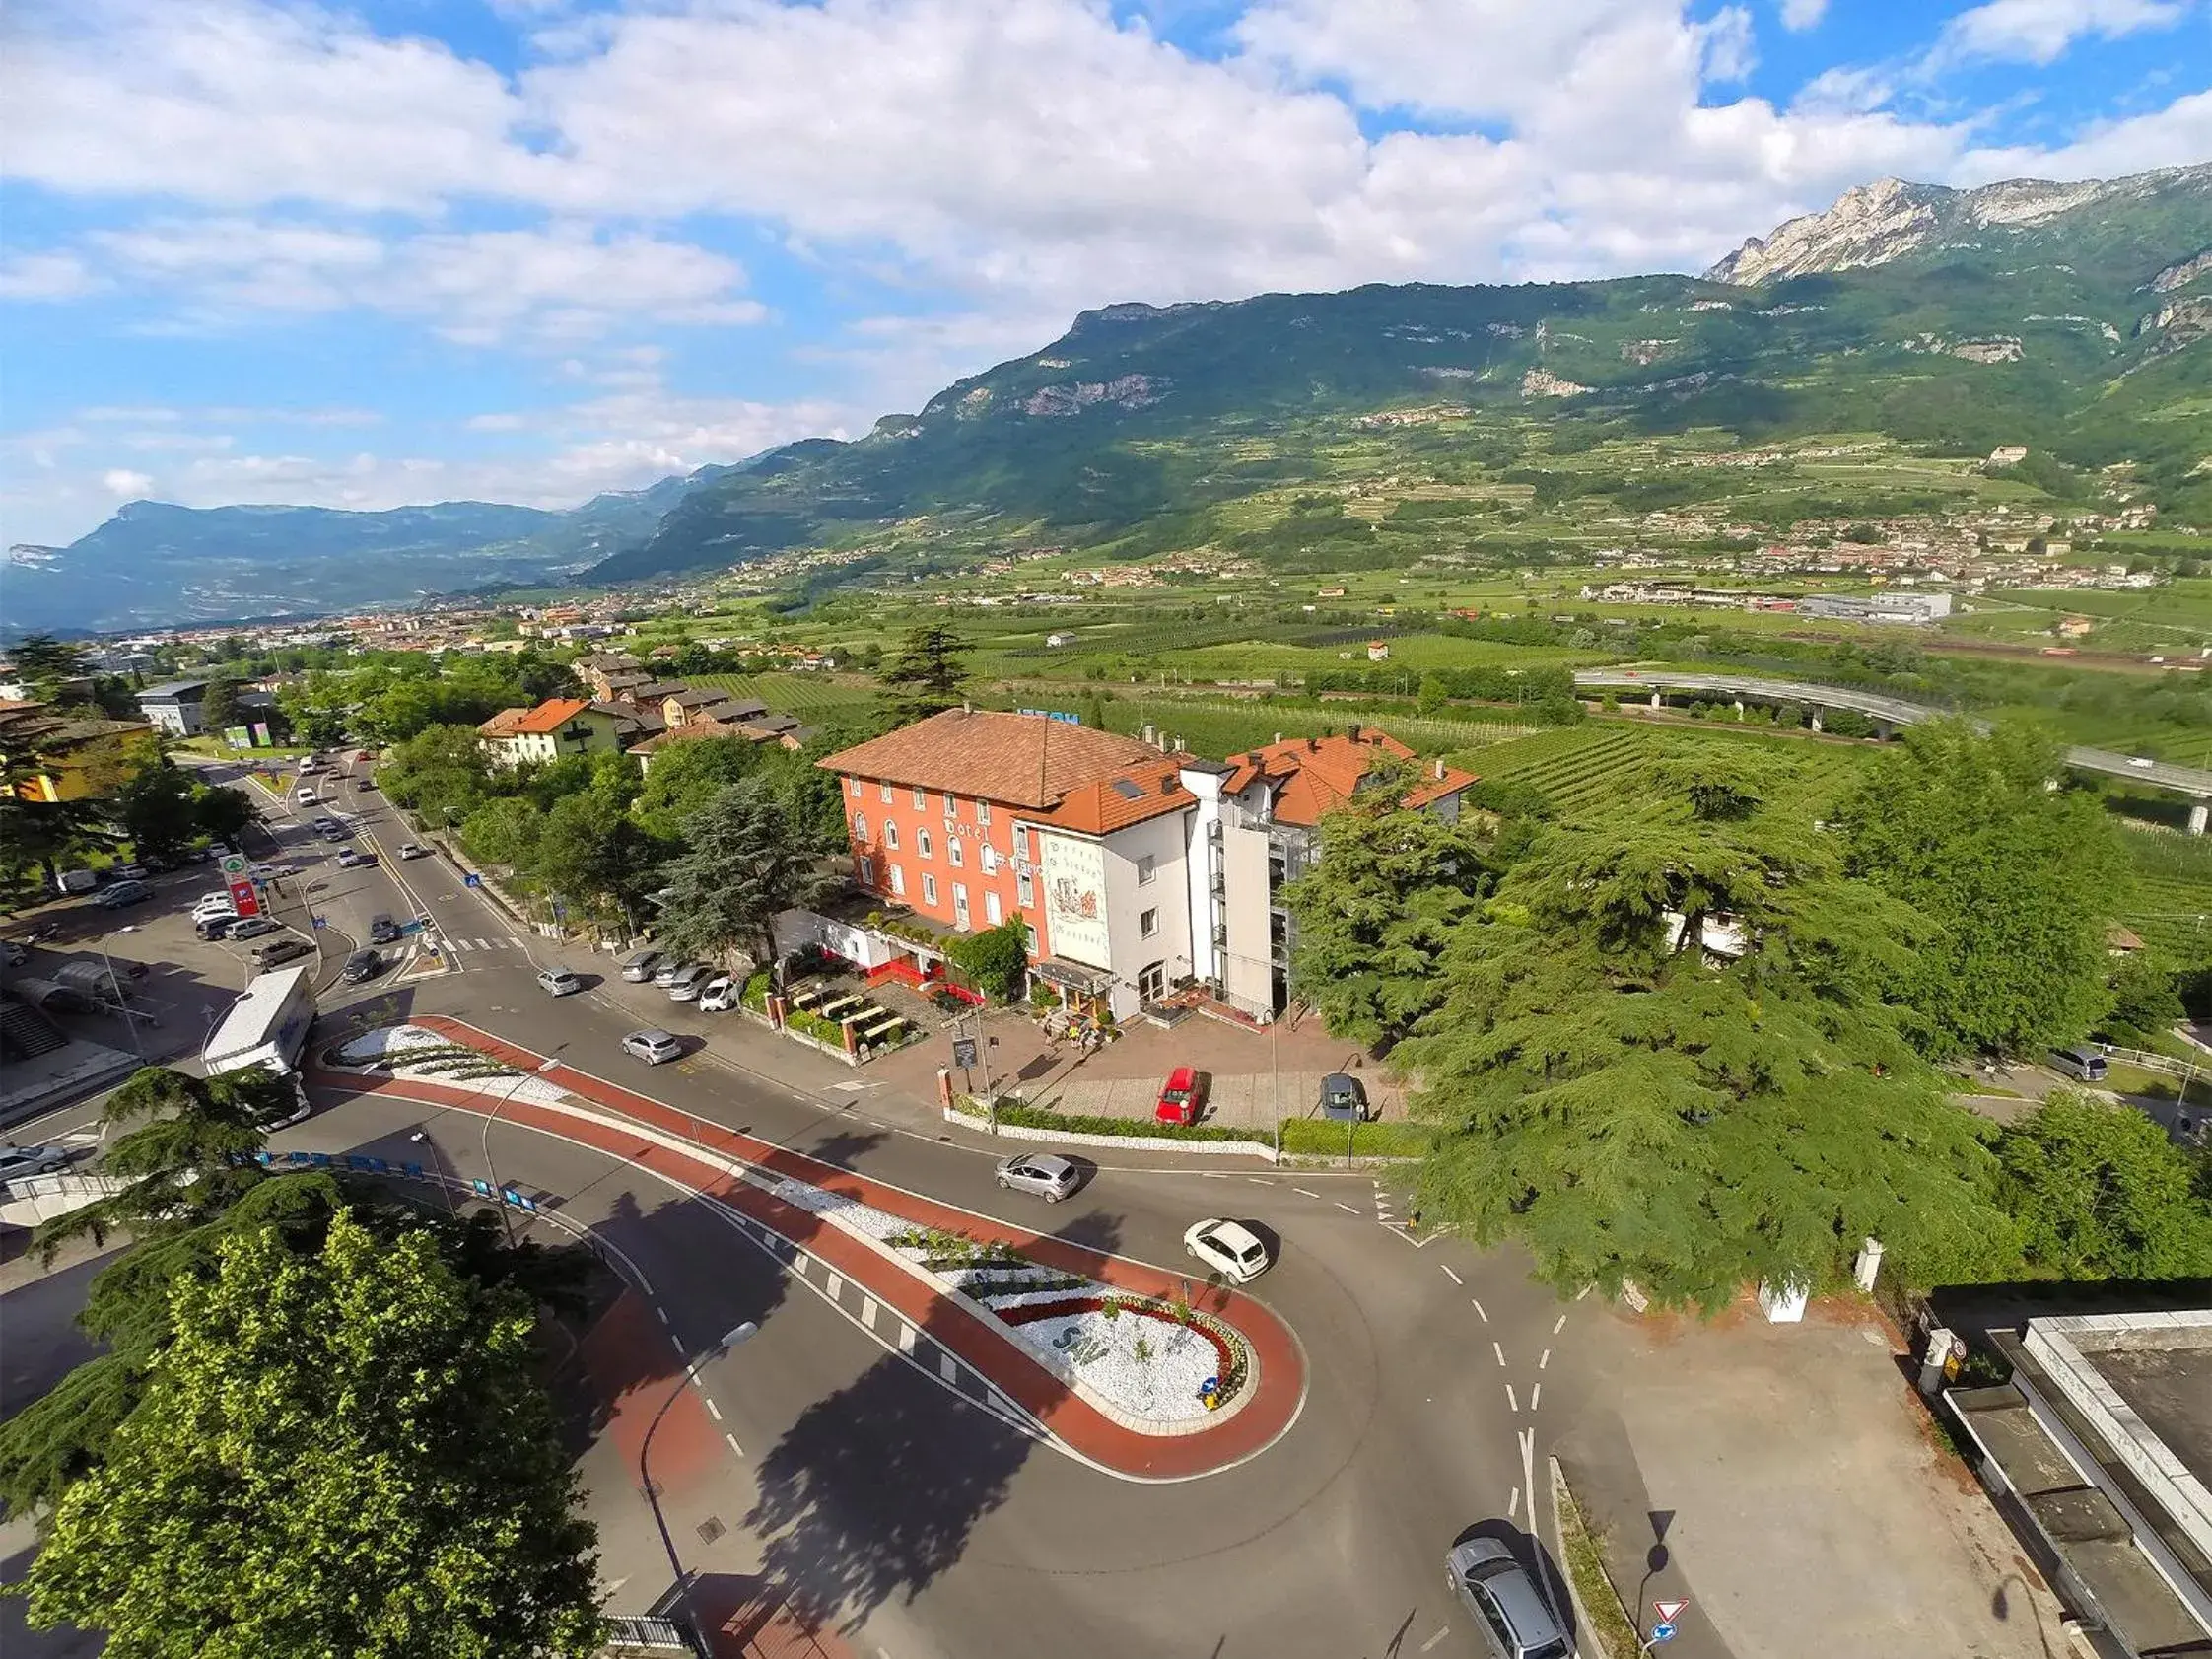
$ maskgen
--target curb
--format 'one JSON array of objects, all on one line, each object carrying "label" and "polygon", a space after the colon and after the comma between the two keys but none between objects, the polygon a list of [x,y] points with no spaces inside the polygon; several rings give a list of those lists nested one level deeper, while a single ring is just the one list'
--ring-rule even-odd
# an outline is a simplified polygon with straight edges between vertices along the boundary
[{"label": "curb", "polygon": [[987,1116],[967,1114],[949,1106],[940,1109],[945,1121],[990,1138],[1207,1155],[1251,1155],[1273,1164],[1279,1160],[1273,1146],[1265,1142],[1219,1140],[1186,1141],[1157,1135],[1138,1136],[1103,1135],[1002,1124],[993,1128]]},{"label": "curb", "polygon": [[[1564,1581],[1576,1625],[1576,1646],[1597,1659],[1633,1659],[1633,1655],[1619,1655],[1606,1643],[1581,1595],[1566,1549],[1561,1518],[1565,1501],[1574,1501],[1557,1455],[1546,1456],[1552,1495],[1552,1547],[1559,1577]],[[1616,1606],[1632,1630],[1638,1627],[1635,1620],[1631,1618],[1614,1590]]]}]

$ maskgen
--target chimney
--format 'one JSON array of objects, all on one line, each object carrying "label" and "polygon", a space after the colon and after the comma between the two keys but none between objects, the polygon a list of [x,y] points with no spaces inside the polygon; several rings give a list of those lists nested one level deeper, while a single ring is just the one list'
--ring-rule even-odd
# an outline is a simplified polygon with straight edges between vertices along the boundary
[{"label": "chimney", "polygon": [[1318,753],[1320,742],[1320,738],[1310,735],[1306,740],[1309,753]]},{"label": "chimney", "polygon": [[964,698],[961,707],[963,714],[968,715],[972,715],[975,711],[971,701]]},{"label": "chimney", "polygon": [[1348,726],[1348,734],[1350,742],[1357,744],[1363,740],[1361,724],[1353,723]]},{"label": "chimney", "polygon": [[1284,733],[1280,731],[1277,731],[1274,735],[1274,744],[1279,746],[1284,741]]},{"label": "chimney", "polygon": [[1442,781],[1445,775],[1445,762],[1441,757],[1434,762],[1433,773],[1435,780]]},{"label": "chimney", "polygon": [[1151,746],[1158,747],[1156,727],[1150,724],[1146,724],[1141,728],[1141,738],[1144,743]]}]

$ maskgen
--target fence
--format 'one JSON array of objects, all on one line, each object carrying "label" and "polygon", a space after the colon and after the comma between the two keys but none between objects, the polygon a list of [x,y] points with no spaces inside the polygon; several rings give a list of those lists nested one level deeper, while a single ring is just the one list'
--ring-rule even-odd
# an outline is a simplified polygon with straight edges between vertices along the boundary
[{"label": "fence", "polygon": [[661,1617],[623,1616],[607,1619],[607,1640],[602,1652],[616,1654],[670,1652],[696,1654],[701,1650],[676,1621]]},{"label": "fence", "polygon": [[2208,1071],[2207,1067],[2196,1062],[2125,1047],[2098,1045],[2107,1056],[2142,1070],[2184,1078],[2194,1077],[2198,1072]]}]

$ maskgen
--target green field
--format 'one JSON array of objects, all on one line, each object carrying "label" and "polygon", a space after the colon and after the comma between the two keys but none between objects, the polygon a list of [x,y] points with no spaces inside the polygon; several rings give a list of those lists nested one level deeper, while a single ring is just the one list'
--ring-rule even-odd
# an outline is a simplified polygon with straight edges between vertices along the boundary
[{"label": "green field", "polygon": [[2212,963],[2212,838],[2190,837],[2177,833],[2128,826],[2122,834],[2136,871],[2135,887],[2119,918],[2151,947],[2184,968]]},{"label": "green field", "polygon": [[1479,748],[1523,737],[1535,727],[1505,721],[1465,720],[1377,710],[1355,703],[1295,708],[1254,700],[1183,698],[1103,698],[1094,711],[1081,699],[1039,691],[1015,696],[1014,706],[1051,708],[1083,715],[1087,724],[1095,711],[1108,730],[1139,736],[1147,725],[1165,738],[1180,741],[1194,754],[1218,759],[1269,744],[1278,736],[1311,736],[1342,731],[1354,723],[1380,729],[1426,755]]},{"label": "green field", "polygon": [[1654,760],[1726,746],[1758,744],[1761,759],[1776,767],[1782,775],[1775,801],[1819,815],[1849,788],[1856,772],[1873,751],[1866,745],[1776,739],[1770,729],[1663,726],[1605,721],[1544,732],[1454,757],[1455,762],[1489,778],[1528,784],[1543,792],[1563,818],[1581,818],[1617,802],[1637,784],[1636,769]]},{"label": "green field", "polygon": [[706,674],[687,676],[686,684],[724,690],[737,696],[755,698],[772,709],[807,721],[817,717],[859,711],[873,705],[877,693],[870,687],[840,682],[823,674],[774,672],[755,674]]}]

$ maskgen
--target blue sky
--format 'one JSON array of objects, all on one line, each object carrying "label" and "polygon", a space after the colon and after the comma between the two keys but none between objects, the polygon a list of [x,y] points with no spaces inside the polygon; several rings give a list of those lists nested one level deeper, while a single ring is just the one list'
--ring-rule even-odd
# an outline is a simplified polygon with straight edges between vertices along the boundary
[{"label": "blue sky", "polygon": [[2212,159],[2212,0],[1992,0],[1977,6],[1884,0],[925,0],[385,1],[345,9],[244,0],[19,0],[7,13],[9,175],[0,188],[0,532],[10,541],[66,542],[132,498],[372,507],[465,497],[564,505],[810,434],[857,434],[962,374],[1045,344],[1083,307],[1398,281],[1481,282],[1699,268],[1744,239],[1884,174],[1966,185],[2008,176],[2095,177]]}]

